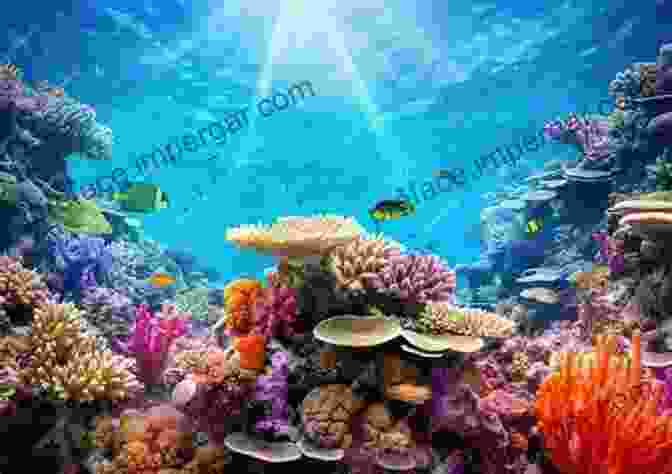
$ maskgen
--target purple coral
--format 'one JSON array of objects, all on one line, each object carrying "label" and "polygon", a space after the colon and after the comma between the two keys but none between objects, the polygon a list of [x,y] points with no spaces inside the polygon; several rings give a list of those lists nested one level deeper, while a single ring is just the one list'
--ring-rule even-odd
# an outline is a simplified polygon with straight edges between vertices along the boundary
[{"label": "purple coral", "polygon": [[48,101],[47,96],[34,96],[26,95],[25,91],[25,87],[21,81],[17,79],[11,79],[0,79],[0,109],[15,108],[20,111],[33,112],[44,109]]},{"label": "purple coral", "polygon": [[446,266],[439,257],[432,255],[422,255],[406,254],[390,258],[386,263],[379,274],[370,277],[372,286],[379,291],[391,294],[411,303],[424,303],[432,301],[452,301],[453,292],[456,284],[455,273]]},{"label": "purple coral", "polygon": [[597,259],[598,263],[607,264],[611,273],[617,274],[623,272],[625,268],[624,241],[619,239],[614,239],[605,231],[600,231],[592,234],[593,239],[598,242],[599,248]]},{"label": "purple coral", "polygon": [[276,434],[282,434],[287,433],[289,427],[288,420],[288,389],[287,380],[289,373],[289,358],[286,352],[278,351],[271,356],[272,367],[272,371],[270,375],[257,377],[256,382],[254,399],[259,401],[270,400],[272,409],[270,416],[264,418],[256,422],[255,427],[257,431]]},{"label": "purple coral", "polygon": [[104,239],[86,236],[78,237],[57,236],[50,239],[49,246],[51,253],[63,261],[63,289],[65,293],[69,293],[77,298],[81,298],[82,292],[97,285],[97,280],[107,277],[113,263],[113,257],[107,244]]},{"label": "purple coral", "polygon": [[295,332],[295,327],[297,312],[297,290],[292,288],[277,286],[272,286],[264,289],[262,297],[257,300],[254,306],[255,327],[253,329],[252,333],[269,337],[286,336],[292,336]]},{"label": "purple coral", "polygon": [[598,161],[609,157],[611,153],[611,143],[609,139],[609,132],[608,121],[604,120],[588,119],[579,117],[575,114],[570,114],[567,119],[548,122],[544,125],[544,135],[548,138],[552,140],[567,144],[572,144],[579,148],[587,159],[591,161]]},{"label": "purple coral", "polygon": [[145,384],[152,385],[160,383],[168,359],[169,349],[175,339],[185,334],[187,330],[187,322],[181,319],[165,319],[151,313],[147,305],[137,305],[136,310],[136,319],[131,329],[129,339],[124,343],[116,341],[120,350],[136,358],[138,369],[138,376]]}]

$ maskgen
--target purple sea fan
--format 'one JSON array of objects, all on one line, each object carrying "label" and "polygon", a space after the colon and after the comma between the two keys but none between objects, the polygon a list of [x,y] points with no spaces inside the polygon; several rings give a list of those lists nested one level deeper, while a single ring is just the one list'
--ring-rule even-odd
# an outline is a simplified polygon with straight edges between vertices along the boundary
[{"label": "purple sea fan", "polygon": [[253,334],[264,335],[268,337],[285,336],[292,336],[295,332],[295,327],[297,312],[297,290],[292,288],[271,286],[262,290],[263,294],[256,302],[254,306],[254,314],[255,326],[253,329]]},{"label": "purple sea fan", "polygon": [[452,301],[453,292],[456,284],[455,272],[448,268],[439,257],[432,255],[420,255],[406,254],[389,259],[380,273],[371,280],[372,286],[380,292],[392,294],[410,303],[423,303],[431,301]]}]

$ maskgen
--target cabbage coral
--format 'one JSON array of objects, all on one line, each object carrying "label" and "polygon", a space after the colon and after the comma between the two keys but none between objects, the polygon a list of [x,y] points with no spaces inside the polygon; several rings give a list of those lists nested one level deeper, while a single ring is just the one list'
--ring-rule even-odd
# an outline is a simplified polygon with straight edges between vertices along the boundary
[{"label": "cabbage coral", "polygon": [[237,279],[227,285],[224,289],[225,313],[224,320],[224,324],[227,328],[237,332],[246,334],[252,329],[254,321],[253,314],[253,309],[262,289],[262,284],[258,280],[248,279]]},{"label": "cabbage coral", "polygon": [[0,259],[0,327],[11,322],[15,324],[27,323],[31,321],[34,309],[47,303],[50,295],[47,286],[42,280],[39,274],[24,267],[20,259],[2,255]]},{"label": "cabbage coral", "polygon": [[379,273],[368,278],[371,286],[381,292],[391,294],[407,302],[416,303],[424,303],[432,301],[447,301],[452,298],[456,283],[456,277],[455,272],[451,270],[442,262],[440,258],[433,255],[411,255],[406,254],[389,258]]},{"label": "cabbage coral", "polygon": [[643,390],[641,360],[641,335],[635,332],[632,343],[632,362],[628,365],[620,358],[614,358],[615,342],[613,338],[599,337],[593,364],[582,364],[575,353],[566,353],[561,357],[560,371],[551,375],[541,386],[537,394],[536,412],[546,447],[550,452],[551,460],[560,471],[577,474],[623,474],[637,472],[672,474],[672,416],[658,416],[658,409],[662,394],[662,385],[656,385],[650,390]]},{"label": "cabbage coral", "polygon": [[369,281],[374,278],[383,268],[389,259],[400,255],[402,248],[399,243],[385,239],[382,234],[356,239],[345,245],[335,248],[330,254],[330,260],[329,267],[341,287],[354,291],[362,290],[367,286]]},{"label": "cabbage coral", "polygon": [[23,383],[44,386],[57,398],[82,401],[101,400],[119,400],[127,398],[141,387],[131,371],[133,361],[107,350],[96,350],[96,340],[82,331],[82,313],[73,304],[48,304],[36,310],[29,344],[31,356],[27,365],[20,373]]},{"label": "cabbage coral", "polygon": [[515,323],[496,314],[477,309],[459,308],[444,302],[432,302],[427,304],[417,323],[418,328],[426,332],[437,334],[450,333],[475,337],[507,337],[513,334]]},{"label": "cabbage coral", "polygon": [[361,235],[365,231],[353,218],[331,215],[307,216],[295,216],[278,218],[276,222],[269,226],[265,225],[245,225],[227,230],[226,239],[243,248],[252,248],[259,252],[282,257],[303,257],[319,255],[324,255],[334,248],[348,243]]}]

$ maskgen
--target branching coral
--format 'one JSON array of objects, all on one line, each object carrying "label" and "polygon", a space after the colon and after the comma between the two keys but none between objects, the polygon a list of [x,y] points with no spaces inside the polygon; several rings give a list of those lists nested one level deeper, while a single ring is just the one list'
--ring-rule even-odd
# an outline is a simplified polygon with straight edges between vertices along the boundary
[{"label": "branching coral", "polygon": [[[146,305],[139,305],[136,309],[136,318],[130,333],[129,339],[124,343],[119,343],[120,348],[126,353],[136,359],[140,379],[147,384],[156,384],[160,382],[166,367],[170,345],[176,338],[185,334],[187,330],[187,320],[179,318],[168,318],[160,313],[153,316]],[[170,311],[164,307],[164,312]]]},{"label": "branching coral", "polygon": [[232,431],[232,426],[237,422],[241,422],[238,418],[243,411],[246,401],[250,399],[253,392],[256,373],[241,369],[233,351],[216,350],[207,353],[204,366],[194,368],[192,373],[176,387],[176,393],[180,393],[181,385],[193,384],[189,396],[175,399],[183,408],[184,413],[188,415],[200,430],[206,432],[211,440],[218,442],[223,442],[224,437]]},{"label": "branching coral", "polygon": [[297,290],[292,288],[271,286],[263,289],[260,296],[255,303],[253,311],[254,317],[254,322],[253,333],[268,336],[291,336],[296,332],[297,314]]},{"label": "branching coral", "polygon": [[339,285],[352,291],[359,291],[366,287],[371,279],[375,278],[382,270],[388,260],[401,254],[402,247],[399,243],[386,239],[380,234],[354,240],[347,244],[333,250],[330,254],[329,267],[336,277]]},{"label": "branching coral", "polygon": [[605,231],[592,233],[592,237],[599,243],[599,262],[608,265],[609,271],[613,274],[621,273],[624,269],[625,264],[624,249],[624,241],[622,240],[613,238]]},{"label": "branching coral", "polygon": [[227,230],[226,239],[243,248],[253,248],[259,252],[288,257],[302,257],[326,254],[335,247],[346,244],[364,233],[364,229],[352,218],[330,215],[307,217],[286,217],[278,218],[276,222],[269,226],[263,225],[245,225]]},{"label": "branching coral", "polygon": [[370,281],[372,287],[384,293],[389,293],[407,302],[422,303],[433,301],[444,301],[451,300],[454,292],[456,281],[455,272],[449,269],[439,257],[432,255],[413,255],[405,254],[389,258],[379,273],[371,276]]},{"label": "branching coral", "polygon": [[553,462],[560,471],[581,474],[622,474],[636,472],[652,472],[667,474],[672,473],[672,417],[657,415],[659,402],[662,395],[662,387],[658,385],[652,390],[642,390],[641,338],[638,333],[633,336],[632,361],[629,366],[621,359],[614,357],[614,340],[610,338],[599,338],[594,364],[582,365],[574,352],[562,356],[560,371],[550,376],[542,385],[537,393],[536,412],[546,447],[549,451]]},{"label": "branching coral", "polygon": [[262,285],[258,280],[248,279],[237,279],[227,285],[224,289],[225,310],[224,323],[227,328],[239,333],[249,333],[253,326],[254,322],[254,306],[261,293]]},{"label": "branching coral", "polygon": [[81,313],[73,304],[48,304],[36,309],[30,341],[31,358],[26,368],[21,371],[21,377],[25,384],[44,386],[59,398],[84,401],[89,400],[117,400],[124,399],[141,388],[131,371],[132,365],[131,360],[106,350],[102,351],[96,349],[96,342],[93,337],[83,334],[81,323]]},{"label": "branching coral", "polygon": [[255,428],[258,432],[277,434],[287,433],[289,428],[288,419],[288,391],[287,380],[289,373],[289,358],[286,352],[279,351],[272,355],[272,367],[270,375],[264,375],[257,377],[254,396],[254,399],[260,401],[269,401],[271,405],[271,409],[269,415],[257,420],[255,424]]},{"label": "branching coral", "polygon": [[476,337],[505,337],[513,334],[515,323],[496,314],[476,309],[460,308],[454,306],[449,303],[437,302],[428,303],[417,322],[419,329],[436,334],[452,333],[462,335]]},{"label": "branching coral", "polygon": [[188,474],[219,474],[223,472],[224,449],[210,446],[193,449],[194,435],[187,427],[184,415],[169,405],[158,405],[144,412],[124,413],[119,424],[108,418],[100,418],[96,423],[96,446],[110,452],[113,460],[109,463],[98,464],[97,474],[157,474],[161,473]]},{"label": "branching coral", "polygon": [[609,267],[602,265],[596,265],[589,271],[579,271],[574,273],[570,278],[573,284],[577,289],[586,290],[603,290],[607,288],[609,280]]},{"label": "branching coral", "polygon": [[109,338],[118,337],[128,337],[129,325],[132,321],[134,316],[133,306],[129,298],[114,289],[95,286],[84,291],[80,305],[84,311],[84,317],[95,325]]},{"label": "branching coral", "polygon": [[50,296],[46,285],[42,280],[39,274],[24,267],[20,260],[9,256],[0,256],[0,327],[10,322],[17,324],[24,324],[30,322],[35,308],[41,307],[48,302]]}]

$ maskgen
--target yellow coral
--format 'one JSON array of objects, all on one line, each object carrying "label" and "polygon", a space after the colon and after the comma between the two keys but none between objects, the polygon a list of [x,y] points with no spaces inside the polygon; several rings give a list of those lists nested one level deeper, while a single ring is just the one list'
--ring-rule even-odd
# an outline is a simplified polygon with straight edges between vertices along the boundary
[{"label": "yellow coral", "polygon": [[330,254],[330,269],[342,287],[355,291],[364,289],[367,285],[367,278],[378,274],[389,258],[400,254],[402,246],[397,242],[385,239],[382,234],[353,240],[345,245],[335,248]]},{"label": "yellow coral", "polygon": [[107,350],[100,351],[96,349],[96,342],[94,338],[83,333],[81,323],[82,312],[72,304],[56,304],[50,303],[36,310],[29,344],[32,355],[30,364],[19,372],[25,383],[46,386],[59,398],[83,401],[102,400],[118,400],[126,398],[129,390],[138,386],[136,379],[130,370],[132,364],[131,360]]},{"label": "yellow coral", "polygon": [[473,337],[504,337],[512,335],[515,327],[515,322],[492,313],[476,309],[464,308],[459,308],[445,302],[432,302],[427,304],[418,321],[419,329],[439,335],[449,333]]},{"label": "yellow coral", "polygon": [[598,289],[606,289],[609,282],[609,268],[605,265],[594,265],[590,271],[579,271],[573,274],[571,278],[576,288],[585,290]]},{"label": "yellow coral", "polygon": [[271,225],[244,225],[228,229],[226,233],[226,239],[243,248],[252,248],[260,252],[282,257],[302,257],[318,255],[324,255],[337,246],[346,244],[364,233],[364,229],[352,218],[328,215],[307,217],[303,216],[281,217]]}]

